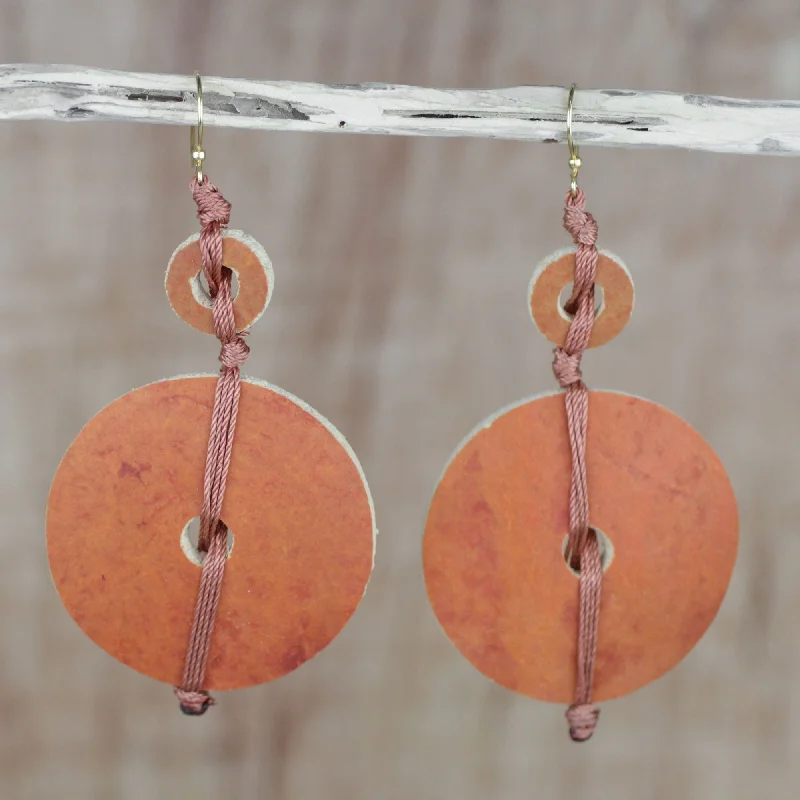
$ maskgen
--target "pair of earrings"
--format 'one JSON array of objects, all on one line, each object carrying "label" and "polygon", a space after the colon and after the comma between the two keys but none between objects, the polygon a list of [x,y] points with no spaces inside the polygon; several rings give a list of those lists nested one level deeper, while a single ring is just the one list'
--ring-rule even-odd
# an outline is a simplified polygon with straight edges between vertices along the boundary
[{"label": "pair of earrings", "polygon": [[[192,132],[193,194],[202,230],[178,247],[167,267],[166,292],[177,315],[199,330],[221,340],[220,374],[177,377],[134,390],[106,407],[87,424],[67,451],[53,480],[47,511],[48,554],[54,581],[65,606],[84,632],[111,655],[148,676],[172,684],[185,714],[200,715],[214,702],[208,692],[256,685],[289,673],[323,649],[347,623],[363,595],[373,566],[377,530],[370,492],[356,456],[334,426],[306,404],[275,386],[239,374],[250,350],[244,338],[270,302],[274,279],[271,263],[258,242],[227,226],[231,207],[202,172],[202,83],[197,75],[198,125]],[[463,655],[491,680],[535,698],[566,703],[571,737],[579,742],[590,738],[599,716],[593,702],[633,691],[665,673],[683,658],[708,628],[724,597],[736,557],[738,526],[735,498],[721,463],[700,435],[670,411],[635,396],[587,389],[580,375],[581,354],[616,337],[631,316],[634,293],[630,275],[621,260],[596,248],[597,226],[577,185],[580,156],[572,140],[573,87],[568,98],[567,131],[572,179],[563,220],[576,245],[541,262],[534,275],[529,295],[532,318],[555,347],[554,371],[562,390],[520,402],[486,419],[455,451],[434,493],[424,534],[423,561],[429,600],[444,630]],[[595,285],[603,286],[603,306],[595,313]],[[565,306],[559,297],[571,280],[574,288]],[[198,544],[188,534],[199,512]],[[232,274],[240,281],[237,298],[231,298]]]}]

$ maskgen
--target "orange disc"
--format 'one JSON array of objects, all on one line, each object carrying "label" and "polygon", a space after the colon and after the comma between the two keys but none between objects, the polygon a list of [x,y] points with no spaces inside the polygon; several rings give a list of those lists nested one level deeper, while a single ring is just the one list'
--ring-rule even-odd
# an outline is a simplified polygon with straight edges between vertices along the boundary
[{"label": "orange disc", "polygon": [[[559,347],[564,345],[572,318],[563,308],[561,297],[562,290],[573,281],[576,247],[554,253],[539,264],[533,276],[529,291],[529,300],[531,315],[539,331],[551,342]],[[623,262],[613,254],[600,250],[598,256],[596,283],[603,291],[603,302],[597,313],[588,346],[592,348],[608,343],[622,331],[630,319],[634,304],[634,289],[631,276]]]},{"label": "orange disc", "polygon": [[[562,551],[567,532],[571,462],[562,392],[525,401],[483,422],[456,452],[437,487],[427,519],[423,551],[425,577],[430,601],[441,626],[462,654],[486,676],[511,689],[541,700],[570,703],[575,689],[579,579],[569,570]],[[604,574],[593,698],[603,700],[630,693],[668,672],[691,650],[714,619],[729,584],[737,552],[738,522],[734,493],[717,455],[693,428],[669,411],[649,401],[615,392],[590,392],[587,457],[591,525],[608,536],[614,555]]]},{"label": "orange disc", "polygon": [[[134,390],[107,406],[86,425],[62,459],[50,490],[47,514],[47,544],[52,576],[65,607],[86,634],[113,657],[149,676],[174,685],[180,684],[201,572],[184,554],[180,540],[183,527],[201,511],[205,459],[217,376],[194,376],[166,380]],[[222,517],[235,538],[225,574],[206,676],[208,689],[226,690],[264,683],[294,670],[325,647],[350,619],[363,595],[373,566],[375,530],[372,502],[360,465],[344,439],[324,418],[297,399],[267,384],[244,380]]]},{"label": "orange disc", "polygon": [[[238,279],[239,289],[233,301],[235,324],[238,332],[249,328],[262,314],[268,306],[274,282],[274,275],[271,263],[266,253],[259,243],[242,231],[225,229],[222,233],[223,241],[223,264],[234,272]],[[170,305],[180,318],[199,331],[214,334],[212,311],[213,301],[200,279],[202,264],[198,233],[191,236],[177,248],[170,260],[166,273],[165,286]]]}]

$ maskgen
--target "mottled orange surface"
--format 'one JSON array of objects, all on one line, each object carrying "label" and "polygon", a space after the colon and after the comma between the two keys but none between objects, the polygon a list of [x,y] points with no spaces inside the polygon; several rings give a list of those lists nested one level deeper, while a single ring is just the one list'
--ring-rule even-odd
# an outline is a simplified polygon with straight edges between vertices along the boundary
[{"label": "mottled orange surface", "polygon": [[[175,685],[180,681],[201,569],[188,561],[178,542],[183,526],[201,510],[205,457],[216,378],[203,376],[162,381],[130,392],[101,411],[82,430],[65,455],[52,484],[47,511],[47,542],[52,576],[66,608],[86,634],[115,658],[147,675]],[[226,569],[207,673],[208,689],[231,689],[262,683],[290,672],[316,654],[334,638],[354,612],[364,592],[373,562],[373,520],[367,489],[352,458],[322,423],[284,395],[244,381],[222,517],[234,534],[234,547]]]},{"label": "mottled orange surface", "polygon": [[[604,306],[595,320],[588,346],[592,348],[608,343],[624,329],[630,319],[634,303],[634,287],[628,272],[607,253],[600,252],[598,256],[596,284],[602,287]],[[560,256],[545,267],[535,280],[531,288],[530,299],[531,314],[540,332],[551,342],[559,346],[564,346],[570,322],[559,310],[559,298],[563,289],[573,281],[575,265],[575,252]]]},{"label": "mottled orange surface", "polygon": [[[570,702],[574,692],[579,580],[568,569],[561,552],[568,525],[570,458],[562,393],[531,400],[503,414],[488,427],[479,429],[456,454],[438,486],[428,516],[424,541],[424,570],[430,600],[441,625],[462,654],[486,676],[511,689],[546,701]],[[587,462],[591,523],[610,537],[615,555],[604,576],[594,696],[599,701],[632,692],[667,672],[689,652],[710,625],[726,592],[736,557],[738,537],[737,509],[731,485],[717,456],[695,430],[668,410],[646,400],[613,392],[590,392]]]},{"label": "mottled orange surface", "polygon": [[[262,314],[267,304],[272,287],[268,285],[268,280],[263,266],[251,248],[233,237],[223,235],[223,264],[237,273],[239,284],[238,292],[233,301],[235,323],[237,331],[245,330]],[[191,289],[190,280],[203,270],[199,242],[194,241],[184,247],[173,256],[168,268],[165,284],[170,305],[179,317],[197,330],[214,335],[212,311],[196,301]]]}]

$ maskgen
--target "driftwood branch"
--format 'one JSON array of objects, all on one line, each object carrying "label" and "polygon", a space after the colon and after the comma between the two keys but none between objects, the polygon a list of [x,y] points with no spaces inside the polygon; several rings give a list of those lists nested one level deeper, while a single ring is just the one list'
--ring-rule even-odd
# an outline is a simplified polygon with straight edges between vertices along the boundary
[{"label": "driftwood branch", "polygon": [[[562,87],[524,86],[490,90],[441,89],[381,84],[329,85],[293,82],[265,82],[204,76],[205,125],[268,130],[319,131],[402,135],[465,136],[548,142],[564,142],[568,90]],[[800,102],[734,99],[715,96],[644,91],[578,89],[575,99],[574,122],[576,144],[628,147],[680,148],[721,152],[800,155]],[[195,79],[191,76],[127,73],[72,66],[0,65],[0,120],[121,121],[189,125],[196,122]]]}]

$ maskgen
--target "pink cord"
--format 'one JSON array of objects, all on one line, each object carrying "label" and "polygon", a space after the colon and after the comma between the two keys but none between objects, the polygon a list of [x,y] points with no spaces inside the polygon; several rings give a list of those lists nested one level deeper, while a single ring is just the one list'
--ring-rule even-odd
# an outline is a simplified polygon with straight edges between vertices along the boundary
[{"label": "pink cord", "polygon": [[586,196],[579,188],[574,197],[568,192],[564,214],[564,227],[572,235],[577,247],[573,292],[565,308],[574,315],[563,347],[556,349],[553,365],[554,374],[565,392],[565,401],[572,460],[572,471],[570,497],[570,527],[567,552],[573,566],[580,569],[578,661],[575,700],[566,713],[570,728],[570,736],[575,741],[586,741],[592,736],[598,720],[599,709],[590,702],[596,653],[602,581],[602,566],[596,534],[589,528],[589,506],[585,456],[587,432],[589,393],[583,381],[580,366],[583,353],[588,345],[595,318],[595,293],[594,288],[598,256],[595,244],[598,230],[594,217],[584,210]]},{"label": "pink cord", "polygon": [[205,553],[190,640],[186,657],[182,685],[174,690],[182,711],[190,715],[202,715],[215,701],[203,688],[205,673],[227,557],[227,527],[220,519],[230,461],[240,394],[240,368],[251,352],[244,339],[246,332],[236,333],[231,292],[231,271],[222,265],[222,229],[229,221],[231,206],[206,177],[202,184],[193,179],[191,187],[202,228],[200,239],[202,265],[213,301],[213,317],[216,334],[221,344],[220,360],[222,365],[216,387],[204,480],[204,500],[200,520],[198,550]]}]

